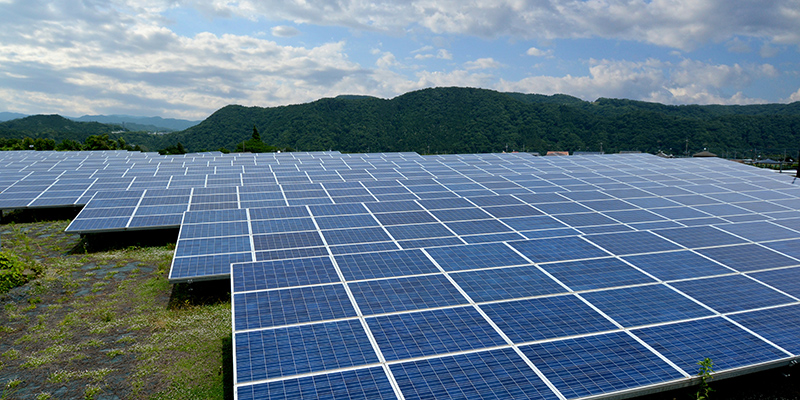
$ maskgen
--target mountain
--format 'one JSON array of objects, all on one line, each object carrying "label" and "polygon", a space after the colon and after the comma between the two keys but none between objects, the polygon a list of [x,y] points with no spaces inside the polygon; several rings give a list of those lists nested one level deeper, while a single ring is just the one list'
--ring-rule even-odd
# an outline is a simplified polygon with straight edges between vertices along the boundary
[{"label": "mountain", "polygon": [[192,121],[179,119],[155,117],[140,117],[125,115],[85,115],[78,118],[70,118],[77,121],[86,122],[98,122],[106,124],[112,124],[124,126],[126,130],[135,131],[147,131],[151,132],[160,131],[179,131],[184,130],[198,124],[201,121]]},{"label": "mountain", "polygon": [[0,112],[0,122],[16,119],[25,117],[28,115],[18,113],[8,112]]},{"label": "mountain", "polygon": [[112,139],[123,137],[131,145],[139,145],[146,150],[154,151],[167,146],[162,143],[161,135],[155,135],[137,132],[123,132],[121,125],[104,124],[96,122],[79,122],[57,115],[35,115],[22,118],[0,122],[0,138],[15,138],[19,139],[27,137],[34,139],[52,139],[58,143],[64,140],[70,140],[82,143],[91,135],[108,135]]},{"label": "mountain", "polygon": [[181,142],[189,151],[214,150],[223,147],[230,149],[250,138],[254,125],[259,130],[262,140],[271,145],[306,151],[331,149],[347,152],[414,151],[421,153],[463,153],[508,151],[599,151],[613,152],[627,150],[680,154],[707,149],[718,154],[759,150],[780,153],[787,149],[797,149],[800,142],[800,103],[744,106],[675,106],[621,99],[599,99],[591,103],[566,95],[544,95],[498,92],[493,90],[454,87],[425,89],[404,94],[392,99],[348,95],[317,100],[311,103],[267,108],[232,105],[220,109],[199,124],[183,131],[165,135],[164,141]]}]

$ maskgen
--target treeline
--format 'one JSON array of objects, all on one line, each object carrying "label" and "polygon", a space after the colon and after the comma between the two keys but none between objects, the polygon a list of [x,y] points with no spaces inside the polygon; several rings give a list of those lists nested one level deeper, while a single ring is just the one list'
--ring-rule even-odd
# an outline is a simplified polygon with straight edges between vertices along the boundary
[{"label": "treeline", "polygon": [[15,150],[32,150],[43,151],[47,150],[64,151],[95,150],[114,150],[145,151],[137,145],[129,145],[122,136],[115,140],[109,138],[109,135],[89,135],[83,143],[68,139],[64,139],[59,143],[50,138],[34,138],[26,137],[21,139],[17,138],[4,138],[0,137],[0,150],[4,151]]},{"label": "treeline", "polygon": [[[172,152],[218,150],[270,151],[293,148],[300,151],[338,150],[344,152],[388,152],[411,151],[422,154],[443,153],[472,153],[510,151],[528,151],[544,153],[548,151],[603,151],[607,153],[622,151],[663,152],[676,155],[692,154],[705,149],[723,156],[776,156],[786,150],[794,156],[800,144],[800,103],[739,106],[676,106],[620,99],[599,99],[591,103],[566,95],[546,95],[495,92],[491,90],[467,88],[436,88],[411,92],[389,100],[363,96],[343,96],[328,98],[305,104],[267,108],[232,105],[224,107],[199,124],[183,131],[159,135],[125,131],[109,125],[85,125],[56,116],[38,116],[0,123],[0,138],[53,139],[57,144],[67,139],[84,144],[89,136],[106,134],[114,141],[123,138],[127,144],[147,151],[168,150]],[[264,147],[252,141],[254,126]]]},{"label": "treeline", "polygon": [[605,99],[589,102],[565,95],[550,96],[500,92],[467,88],[436,88],[412,92],[390,100],[358,96],[345,96],[320,100],[307,104],[268,108],[231,105],[220,109],[200,124],[181,132],[165,135],[184,144],[191,151],[202,149],[233,148],[247,140],[252,126],[256,125],[264,142],[280,147],[291,147],[301,151],[336,150],[347,152],[377,152],[414,151],[420,153],[471,153],[507,151],[603,151],[607,153],[622,151],[664,152],[677,155],[689,154],[706,149],[721,155],[760,153],[766,150],[776,154],[785,149],[797,149],[800,142],[800,103],[744,106],[675,106],[627,100]]}]

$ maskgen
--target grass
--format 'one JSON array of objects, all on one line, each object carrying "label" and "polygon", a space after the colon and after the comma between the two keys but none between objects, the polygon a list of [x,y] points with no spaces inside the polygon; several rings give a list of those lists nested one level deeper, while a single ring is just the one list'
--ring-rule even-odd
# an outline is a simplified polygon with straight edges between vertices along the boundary
[{"label": "grass", "polygon": [[166,278],[174,248],[175,232],[164,232],[161,240],[150,232],[139,238],[134,235],[88,237],[66,234],[67,220],[42,221],[23,217],[6,219],[0,226],[3,250],[15,255],[35,274],[29,282],[0,295],[0,328],[3,338],[0,342],[0,382],[3,386],[1,398],[75,398],[92,399],[110,396],[125,399],[232,399],[231,332],[230,298],[227,283],[171,285]]}]

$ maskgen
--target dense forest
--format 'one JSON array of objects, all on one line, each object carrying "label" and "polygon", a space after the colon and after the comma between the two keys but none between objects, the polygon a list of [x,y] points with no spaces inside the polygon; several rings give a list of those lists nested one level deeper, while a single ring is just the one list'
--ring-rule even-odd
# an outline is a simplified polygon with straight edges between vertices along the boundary
[{"label": "dense forest", "polygon": [[[188,151],[235,149],[250,139],[255,127],[266,144],[280,148],[292,148],[303,151],[334,150],[349,152],[414,151],[420,153],[466,153],[512,151],[601,151],[609,152],[626,151],[663,152],[681,155],[707,149],[722,156],[780,154],[785,150],[794,155],[800,145],[800,103],[739,106],[697,105],[675,106],[620,99],[599,99],[591,103],[566,95],[544,95],[498,92],[490,90],[466,88],[437,88],[414,91],[389,100],[363,96],[343,96],[321,99],[312,103],[268,108],[232,105],[222,108],[197,125],[183,131],[160,135],[128,132],[118,133],[128,143],[153,151],[181,143]],[[24,136],[79,140],[79,134],[88,136],[94,133],[52,129],[46,133],[28,129]],[[9,133],[8,123],[0,123],[0,138]]]}]

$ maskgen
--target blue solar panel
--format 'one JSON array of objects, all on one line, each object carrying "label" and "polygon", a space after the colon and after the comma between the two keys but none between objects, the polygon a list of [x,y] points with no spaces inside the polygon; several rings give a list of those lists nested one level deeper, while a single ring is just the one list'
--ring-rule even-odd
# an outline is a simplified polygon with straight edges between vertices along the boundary
[{"label": "blue solar panel", "polygon": [[457,355],[448,357],[428,359],[392,365],[391,370],[397,381],[401,391],[407,398],[435,399],[440,398],[464,400],[473,399],[541,399],[546,400],[558,398],[513,349],[506,348],[491,351]]},{"label": "blue solar panel", "polygon": [[342,284],[337,284],[286,289],[234,294],[234,330],[243,330],[264,328],[308,322],[354,317],[357,315]]},{"label": "blue solar panel", "polygon": [[317,284],[336,282],[339,278],[330,257],[307,258],[275,261],[269,261],[238,264],[233,265],[232,271],[233,291],[238,292]]},{"label": "blue solar panel", "polygon": [[730,318],[763,337],[795,355],[800,354],[800,305],[793,305],[782,307],[772,308],[744,313],[731,315]]},{"label": "blue solar panel", "polygon": [[315,219],[320,229],[332,229],[353,228],[374,226],[378,226],[378,222],[371,215],[365,214],[358,214],[356,215],[346,215],[327,217],[316,217]]},{"label": "blue solar panel", "polygon": [[180,242],[181,246],[176,247],[175,257],[181,257],[202,255],[245,252],[251,251],[250,240],[250,236],[229,236],[227,237],[217,237],[193,239],[187,239]]},{"label": "blue solar panel", "polygon": [[422,211],[423,209],[416,202],[410,201],[395,201],[391,202],[387,202],[369,203],[364,204],[368,209],[374,213],[398,212],[407,211]]},{"label": "blue solar panel", "polygon": [[293,248],[322,246],[323,244],[318,232],[313,231],[311,232],[296,232],[275,234],[257,235],[252,236],[253,243],[256,251]]},{"label": "blue solar panel", "polygon": [[748,310],[788,303],[795,300],[741,275],[733,275],[713,278],[676,282],[671,285],[717,311],[723,313]]},{"label": "blue solar panel", "polygon": [[518,231],[538,230],[560,228],[567,227],[564,224],[549,216],[531,216],[533,217],[509,218],[505,218],[501,220],[505,224]]},{"label": "blue solar panel", "polygon": [[561,203],[551,203],[535,204],[534,206],[538,209],[548,214],[554,215],[559,214],[565,214],[584,213],[594,211],[577,203],[571,202],[563,202]]},{"label": "blue solar panel", "polygon": [[222,210],[198,212],[185,212],[183,220],[183,224],[218,222],[241,221],[247,221],[247,210],[241,209],[237,209],[235,210]]},{"label": "blue solar panel", "polygon": [[507,246],[501,243],[493,243],[491,244],[483,244],[471,246],[458,246],[437,248],[429,249],[428,252],[443,269],[451,271],[519,265],[528,264],[526,260],[513,250]]},{"label": "blue solar panel", "polygon": [[316,226],[311,218],[293,218],[289,219],[259,220],[251,221],[252,231],[253,234],[284,233],[287,232],[295,232],[316,230]]},{"label": "blue solar panel", "polygon": [[213,278],[230,275],[231,263],[241,263],[254,261],[250,252],[244,253],[209,255],[180,258],[174,258],[170,271],[169,279],[172,281],[197,279],[204,278]]},{"label": "blue solar panel", "polygon": [[648,285],[643,286],[585,293],[582,296],[621,325],[628,327],[675,321],[712,315],[712,312],[663,285]]},{"label": "blue solar panel", "polygon": [[627,256],[623,259],[662,280],[675,280],[731,273],[733,271],[690,251],[678,251],[658,254],[653,254],[634,256]]},{"label": "blue solar panel", "polygon": [[391,240],[390,236],[380,227],[369,227],[368,228],[329,230],[321,231],[326,241],[330,245],[335,245],[354,244],[387,241]]},{"label": "blue solar panel", "polygon": [[505,341],[474,307],[459,307],[446,309],[391,315],[367,319],[368,324],[383,354],[387,361],[455,352],[505,345]]},{"label": "blue solar panel", "polygon": [[398,246],[393,242],[375,242],[371,243],[367,243],[348,245],[333,246],[329,247],[330,253],[334,255],[350,254],[357,253],[362,253],[384,251],[397,250]]},{"label": "blue solar panel", "polygon": [[475,221],[449,222],[445,224],[458,235],[468,235],[485,234],[494,233],[509,232],[512,230],[497,220],[477,220]]},{"label": "blue solar panel", "polygon": [[426,276],[358,282],[350,284],[350,288],[362,313],[366,315],[455,305],[467,303],[467,299],[442,275],[430,275]]},{"label": "blue solar panel", "polygon": [[515,242],[509,243],[515,248],[528,258],[535,262],[544,262],[579,259],[608,256],[608,253],[598,248],[592,244],[578,237],[565,237],[563,238],[557,238],[533,240]]},{"label": "blue solar panel", "polygon": [[256,252],[256,260],[259,261],[278,260],[313,257],[321,256],[330,254],[329,253],[326,247],[309,247],[307,248],[284,249],[263,251]]},{"label": "blue solar panel", "polygon": [[625,333],[610,333],[601,335],[535,344],[519,347],[522,351],[542,372],[566,398],[574,398],[611,393],[627,389],[675,380],[684,376]]},{"label": "blue solar panel", "polygon": [[612,330],[617,329],[615,325],[609,321],[575,296],[567,295],[488,304],[484,304],[480,306],[490,318],[506,335],[513,342],[518,344],[533,341]]},{"label": "blue solar panel", "polygon": [[255,400],[262,399],[285,400],[314,400],[318,399],[343,400],[388,400],[397,398],[391,385],[382,368],[376,367],[365,369],[352,370],[322,375],[318,375],[238,387],[237,394],[239,400]]},{"label": "blue solar panel", "polygon": [[298,206],[282,207],[260,208],[250,209],[249,211],[251,220],[286,218],[296,218],[309,216],[308,210],[304,207]]},{"label": "blue solar panel", "polygon": [[749,274],[750,276],[759,280],[788,294],[796,297],[800,297],[800,268],[788,268],[776,270],[760,272]]},{"label": "blue solar panel", "polygon": [[421,274],[439,272],[438,268],[419,250],[403,250],[397,251],[343,255],[337,255],[335,259],[346,280],[371,279],[385,277]]},{"label": "blue solar panel", "polygon": [[615,258],[598,259],[555,263],[542,265],[542,267],[574,291],[611,287],[653,282],[654,280],[625,263]]},{"label": "blue solar panel", "polygon": [[186,224],[182,226],[179,238],[182,239],[203,238],[223,236],[246,235],[248,234],[249,230],[247,222],[241,221],[236,222],[217,223],[195,224]]},{"label": "blue solar panel", "polygon": [[586,236],[586,239],[596,244],[615,255],[621,255],[658,252],[680,249],[680,247],[649,232],[641,231],[637,232],[631,232],[608,234]]},{"label": "blue solar panel", "polygon": [[464,272],[451,274],[451,276],[473,301],[480,302],[544,295],[565,292],[564,288],[534,266],[523,266],[521,267],[505,268]]},{"label": "blue solar panel", "polygon": [[540,215],[543,213],[530,206],[521,204],[519,205],[514,205],[490,207],[483,208],[484,210],[496,218],[516,217],[533,216]]},{"label": "blue solar panel", "polygon": [[402,240],[428,238],[432,238],[454,236],[453,232],[452,232],[443,225],[439,223],[427,224],[401,225],[397,226],[389,226],[385,228],[393,238],[397,240]]},{"label": "blue solar panel", "polygon": [[689,374],[695,374],[699,367],[697,363],[707,357],[713,361],[714,371],[718,372],[733,368],[786,358],[788,355],[720,317],[702,320],[692,321],[635,330],[634,334],[642,339]]},{"label": "blue solar panel", "polygon": [[622,211],[614,211],[604,212],[603,214],[617,221],[624,223],[651,222],[656,221],[663,221],[664,218],[646,210],[624,210]]},{"label": "blue solar panel", "polygon": [[364,329],[357,319],[267,330],[235,333],[236,377],[240,383],[326,370],[376,363],[378,359],[366,336]]},{"label": "blue solar panel", "polygon": [[689,248],[697,248],[744,243],[745,241],[734,236],[714,228],[705,226],[693,227],[669,229],[654,231],[659,235],[678,243]]},{"label": "blue solar panel", "polygon": [[741,245],[698,250],[698,252],[712,259],[728,266],[742,272],[796,265],[800,264],[800,261],[790,258],[768,249],[754,244]]},{"label": "blue solar panel", "polygon": [[[764,241],[796,238],[798,234],[796,232],[768,222],[760,221],[756,222],[735,224],[727,224],[718,226],[718,228],[753,241]],[[781,222],[775,221],[779,224]]]},{"label": "blue solar panel", "polygon": [[492,219],[491,215],[477,208],[461,208],[458,209],[434,210],[430,212],[439,220],[444,222],[457,221],[468,221],[475,220]]}]

